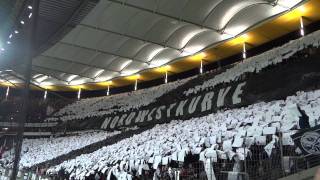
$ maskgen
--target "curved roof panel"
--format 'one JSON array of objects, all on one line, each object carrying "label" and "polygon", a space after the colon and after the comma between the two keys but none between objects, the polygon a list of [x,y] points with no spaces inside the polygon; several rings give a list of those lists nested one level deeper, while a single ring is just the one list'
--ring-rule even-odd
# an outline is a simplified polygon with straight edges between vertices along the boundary
[{"label": "curved roof panel", "polygon": [[[75,18],[72,14],[76,11],[76,7],[85,9],[78,0],[63,1],[65,7],[58,9],[52,17],[48,16],[49,20],[57,23],[66,16],[74,23],[61,39],[49,40],[54,45],[43,51],[34,58],[34,75],[44,76],[41,82],[56,84],[73,84],[104,81],[121,76],[130,75],[149,68],[160,66],[182,57],[191,55],[231,37],[236,36],[256,25],[295,6],[304,0],[293,0],[289,2],[285,0],[229,0],[225,1],[221,0],[121,0],[100,0],[86,16],[82,12],[82,16]],[[57,6],[55,1],[44,0],[40,9],[40,16],[50,12],[47,7]],[[82,0],[86,2],[93,7],[93,0]]]}]

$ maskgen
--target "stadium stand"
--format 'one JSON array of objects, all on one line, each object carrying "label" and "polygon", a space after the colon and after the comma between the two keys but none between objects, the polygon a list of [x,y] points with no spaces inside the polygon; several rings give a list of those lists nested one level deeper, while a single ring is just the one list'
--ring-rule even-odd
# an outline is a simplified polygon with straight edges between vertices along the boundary
[{"label": "stadium stand", "polygon": [[115,111],[127,111],[133,109],[137,109],[142,106],[146,106],[153,102],[158,98],[170,91],[175,89],[189,80],[191,78],[187,79],[181,80],[166,84],[151,88],[138,90],[133,92],[119,94],[111,96],[82,99],[61,109],[57,112],[51,118],[47,118],[46,121],[58,121],[56,120],[66,121],[79,119],[80,120],[89,117],[101,116],[102,115],[111,114]]},{"label": "stadium stand", "polygon": [[[319,14],[314,15],[320,7],[320,2],[313,0],[278,1],[274,0],[250,1],[186,1],[182,7],[181,2],[168,0],[154,2],[147,0],[85,0],[81,1],[55,0],[27,0],[14,3],[17,12],[10,14],[19,23],[13,25],[14,30],[9,33],[7,42],[0,46],[0,179],[26,180],[196,180],[303,179],[310,179],[320,173],[320,21]],[[168,73],[175,78],[168,83]],[[48,92],[58,96],[48,98]],[[110,94],[110,83],[115,93]],[[14,93],[9,95],[11,88]]]},{"label": "stadium stand", "polygon": [[[103,131],[101,132],[83,132],[76,135],[64,137],[53,138],[53,137],[49,138],[29,139],[25,139],[24,141],[21,160],[21,167],[30,167],[34,165],[57,157],[68,153],[75,150],[82,148],[88,145],[93,144],[96,142],[101,141],[107,138],[110,138],[115,135],[120,133],[116,131],[115,132],[109,133]],[[7,152],[1,156],[5,159],[5,162],[1,162],[6,166],[10,167],[12,164],[14,156],[12,156],[14,153],[10,151],[5,151]]]},{"label": "stadium stand", "polygon": [[[183,80],[161,85],[157,87],[145,89],[128,93],[120,94],[108,97],[102,97],[83,99],[67,106],[58,111],[53,117],[46,119],[48,121],[55,121],[60,120],[64,121],[71,120],[79,120],[90,117],[100,116],[113,113],[116,111],[127,111],[149,105],[156,100],[167,93],[178,88],[192,79],[185,79]],[[188,96],[193,93],[215,87],[216,85],[230,82],[234,82],[240,79],[240,76],[244,75],[247,73],[259,73],[261,70],[273,65],[280,64],[283,60],[288,59],[299,51],[311,47],[317,48],[320,44],[320,30],[304,37],[292,41],[280,47],[275,48],[269,51],[247,59],[220,73],[211,78],[212,74],[209,80],[204,80],[203,84],[193,87],[191,83],[189,90],[184,90],[183,95]],[[199,81],[199,79],[194,79],[194,81]],[[169,98],[175,97],[173,95]],[[179,97],[183,97],[180,94]]]},{"label": "stadium stand", "polygon": [[320,30],[304,37],[292,41],[280,47],[275,48],[269,51],[263,53],[259,55],[248,58],[243,61],[232,68],[226,69],[226,71],[217,75],[213,78],[208,81],[204,81],[203,84],[193,87],[183,93],[187,96],[198,91],[204,90],[222,83],[226,83],[235,81],[239,79],[243,74],[250,73],[259,73],[263,69],[269,67],[267,66],[275,65],[282,62],[283,60],[288,59],[299,51],[311,47],[315,47],[315,48],[319,47],[320,43],[319,34],[320,36]]},{"label": "stadium stand", "polygon": [[[308,91],[301,91],[282,100],[275,100],[268,102],[262,102],[235,109],[222,109],[215,113],[200,117],[183,120],[178,119],[158,125],[142,128],[130,129],[120,132],[98,132],[81,133],[76,136],[40,139],[24,140],[24,149],[20,163],[21,168],[52,177],[61,177],[75,179],[113,178],[122,179],[131,179],[135,177],[148,179],[175,178],[179,177],[183,179],[230,179],[255,178],[275,179],[318,165],[318,159],[306,159],[301,156],[301,150],[295,146],[291,136],[305,128],[319,126],[320,118],[320,92],[316,85]],[[72,119],[83,119],[86,114],[81,112],[96,104],[89,112],[99,112],[100,108],[109,103],[103,111],[108,112],[124,112],[144,106],[151,106],[167,98],[178,100],[189,96],[197,91],[204,91],[211,87],[223,83],[232,82],[242,79],[239,77],[251,73],[260,74],[263,70],[297,61],[301,62],[306,60],[310,55],[318,54],[319,38],[319,30],[307,36],[291,42],[281,47],[241,62],[219,72],[211,72],[188,79],[163,85],[162,86],[119,95],[81,100],[62,109],[58,114],[62,115],[68,112],[68,116],[75,115],[69,119],[63,119],[67,122]],[[10,168],[12,157],[9,150],[2,155],[2,167]],[[154,94],[159,87],[163,92]],[[106,101],[114,98],[113,102]],[[124,100],[130,99],[129,103]]]},{"label": "stadium stand", "polygon": [[[124,174],[136,172],[138,176],[142,175],[142,170],[148,170],[147,163],[152,164],[151,168],[157,169],[159,165],[168,165],[171,161],[184,162],[187,154],[198,155],[201,161],[207,166],[207,160],[211,158],[212,161],[221,165],[224,160],[230,166],[223,171],[232,171],[233,163],[236,167],[236,156],[241,160],[248,158],[249,163],[251,157],[271,158],[274,147],[279,145],[279,136],[282,136],[282,145],[289,149],[295,150],[293,142],[290,136],[298,130],[299,118],[302,116],[296,105],[299,105],[301,109],[306,111],[309,117],[320,117],[320,112],[318,109],[320,105],[320,90],[312,92],[298,92],[296,96],[289,97],[284,101],[275,101],[267,103],[261,103],[238,109],[224,111],[204,117],[192,119],[187,121],[174,121],[170,123],[157,126],[144,132],[131,137],[109,146],[104,147],[92,153],[80,156],[76,158],[62,163],[47,171],[52,172],[57,172],[63,168],[69,174],[77,179],[92,174],[97,170],[105,173],[108,169],[120,178]],[[315,119],[310,118],[309,122],[312,127],[319,124],[319,118]],[[292,156],[298,156],[294,152],[290,152]],[[257,164],[251,164],[254,166],[260,166]],[[237,172],[241,172],[240,168]]]}]

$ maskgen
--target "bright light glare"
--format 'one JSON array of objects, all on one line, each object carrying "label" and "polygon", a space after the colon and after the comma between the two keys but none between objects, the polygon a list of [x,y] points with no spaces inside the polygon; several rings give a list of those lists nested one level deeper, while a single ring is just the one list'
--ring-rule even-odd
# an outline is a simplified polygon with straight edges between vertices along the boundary
[{"label": "bright light glare", "polygon": [[95,82],[100,82],[109,80],[113,77],[109,76],[105,76],[103,77],[99,77],[95,78]]},{"label": "bright light glare", "polygon": [[126,77],[127,79],[132,80],[136,80],[140,78],[140,76],[141,75],[137,74],[135,75],[134,75]]},{"label": "bright light glare", "polygon": [[204,48],[204,46],[198,45],[196,46],[186,47],[181,54],[181,56],[188,56],[193,54],[199,51]]},{"label": "bright light glare", "polygon": [[121,72],[121,76],[126,76],[131,75],[139,71],[140,70],[125,70]]},{"label": "bright light glare", "polygon": [[169,62],[171,60],[169,59],[156,59],[158,60],[154,60],[150,62],[149,68],[152,68],[161,66]]},{"label": "bright light glare", "polygon": [[79,85],[86,83],[86,80],[84,79],[80,79],[78,80],[73,80],[69,82],[69,85],[74,85],[72,86]]},{"label": "bright light glare", "polygon": [[299,11],[302,13],[303,13],[307,12],[307,8],[304,6],[300,6],[296,9]]},{"label": "bright light glare", "polygon": [[67,79],[68,82],[72,81],[73,79],[77,77],[77,75],[70,75]]},{"label": "bright light glare", "polygon": [[234,37],[234,36],[229,34],[223,33],[221,36],[222,40],[228,39]]},{"label": "bright light glare", "polygon": [[40,77],[34,80],[38,81],[36,82],[41,82],[47,79],[49,77],[47,76],[43,76],[41,77]]},{"label": "bright light glare", "polygon": [[40,82],[40,86],[48,86],[55,85],[51,82],[46,81],[44,82]]},{"label": "bright light glare", "polygon": [[288,0],[290,1],[286,0],[280,0],[276,3],[279,5],[285,7],[289,9],[296,5],[300,2],[302,1],[300,0]]}]

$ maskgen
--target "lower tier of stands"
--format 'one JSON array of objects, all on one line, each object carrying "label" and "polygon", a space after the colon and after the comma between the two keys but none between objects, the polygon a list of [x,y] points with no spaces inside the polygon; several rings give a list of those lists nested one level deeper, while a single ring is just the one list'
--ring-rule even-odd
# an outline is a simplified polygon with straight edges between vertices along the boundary
[{"label": "lower tier of stands", "polygon": [[[52,138],[26,139],[23,140],[23,143],[21,155],[20,166],[24,168],[28,167],[50,160],[78,149],[80,149],[96,142],[104,140],[120,133],[120,132],[116,131],[111,133],[103,131],[94,131],[92,132],[84,132],[77,135],[70,136],[64,137]],[[14,158],[14,150],[13,148],[7,151],[2,154],[2,158],[0,162],[4,167],[11,168]],[[10,147],[9,141],[5,142],[5,146]]]},{"label": "lower tier of stands", "polygon": [[[166,124],[161,124],[145,131],[109,145],[88,154],[84,154],[65,161],[49,168],[42,168],[47,174],[64,175],[78,179],[82,179],[96,176],[113,177],[120,179],[129,179],[134,176],[141,177],[153,177],[157,178],[174,176],[189,177],[193,176],[197,179],[201,177],[211,179],[237,178],[242,177],[274,179],[297,171],[319,163],[319,160],[307,160],[302,158],[300,149],[295,146],[290,136],[304,128],[317,126],[320,122],[320,90],[306,92],[300,92],[283,100],[264,102],[237,109],[222,111],[206,116],[183,121],[176,120]],[[68,145],[58,149],[69,149],[82,140],[87,139],[88,135],[79,135],[76,140],[69,137],[41,140],[41,145],[35,141],[25,141],[27,145],[22,156],[21,167],[29,167],[48,160],[47,155],[59,156],[63,153],[52,146],[60,146],[58,143],[54,145],[50,142],[63,142]]]}]

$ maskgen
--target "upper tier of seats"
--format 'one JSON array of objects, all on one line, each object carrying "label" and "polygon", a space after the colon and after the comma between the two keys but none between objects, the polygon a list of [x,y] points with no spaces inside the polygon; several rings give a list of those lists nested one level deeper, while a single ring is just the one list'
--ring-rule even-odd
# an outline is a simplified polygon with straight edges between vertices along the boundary
[{"label": "upper tier of seats", "polygon": [[[147,106],[152,103],[157,101],[161,97],[165,96],[169,92],[177,89],[184,84],[187,84],[190,78],[162,85],[159,86],[127,93],[103,97],[83,99],[63,108],[52,117],[45,120],[50,121],[55,121],[59,119],[65,121],[83,119],[89,117],[93,117],[111,114],[116,111],[127,111],[140,108],[140,107]],[[314,47],[319,47],[320,43],[320,31],[316,31],[306,36],[290,42],[280,47],[278,47],[254,57],[250,57],[228,69],[210,79],[192,86],[186,89],[181,89],[184,91],[182,95],[187,96],[213,87],[219,84],[237,81],[244,73],[257,73],[267,67],[280,63],[285,59],[288,59],[297,52],[311,46]]]},{"label": "upper tier of seats", "polygon": [[300,39],[293,40],[286,44],[280,47],[278,47],[253,57],[248,58],[232,67],[228,69],[224,72],[219,74],[207,81],[202,82],[201,84],[184,91],[184,94],[188,96],[188,95],[196,93],[200,91],[208,89],[209,87],[213,87],[219,84],[223,83],[227,83],[231,82],[236,81],[240,78],[240,76],[246,73],[250,73],[254,72],[257,73],[268,66],[277,64],[281,63],[284,59],[288,59],[297,52],[302,50],[311,46],[317,48],[319,47],[320,43],[320,30],[310,34],[304,37],[298,38]]},{"label": "upper tier of seats", "polygon": [[158,98],[188,81],[190,78],[185,79],[177,81],[151,88],[138,90],[136,91],[109,96],[92,98],[82,99],[61,109],[56,113],[55,113],[53,117],[45,119],[48,121],[54,121],[58,119],[65,121],[77,119],[83,119],[88,117],[101,116],[107,114],[111,114],[114,110],[121,111],[127,111],[131,109],[137,109],[142,106],[146,106],[151,103],[156,101]]}]

